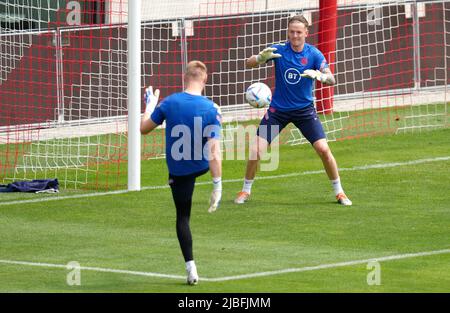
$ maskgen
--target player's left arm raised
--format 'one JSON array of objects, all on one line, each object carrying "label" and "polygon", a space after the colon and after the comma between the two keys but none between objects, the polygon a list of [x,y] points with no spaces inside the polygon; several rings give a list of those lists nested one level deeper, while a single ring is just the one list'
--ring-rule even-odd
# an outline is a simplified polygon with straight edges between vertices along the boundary
[{"label": "player's left arm raised", "polygon": [[146,108],[141,120],[140,129],[141,134],[146,134],[150,132],[158,126],[158,124],[153,121],[150,117],[152,113],[155,109],[158,103],[160,91],[157,88],[153,94],[153,87],[149,86],[145,91],[144,97],[146,105]]}]

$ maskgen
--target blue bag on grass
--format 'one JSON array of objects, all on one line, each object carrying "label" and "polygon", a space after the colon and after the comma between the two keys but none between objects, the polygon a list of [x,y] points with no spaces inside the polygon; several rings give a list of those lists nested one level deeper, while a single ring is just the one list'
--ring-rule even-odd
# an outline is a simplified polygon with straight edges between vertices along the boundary
[{"label": "blue bag on grass", "polygon": [[0,192],[28,192],[39,193],[43,192],[48,193],[59,192],[59,184],[57,179],[40,179],[42,180],[22,181],[18,181],[5,185],[0,185]]}]

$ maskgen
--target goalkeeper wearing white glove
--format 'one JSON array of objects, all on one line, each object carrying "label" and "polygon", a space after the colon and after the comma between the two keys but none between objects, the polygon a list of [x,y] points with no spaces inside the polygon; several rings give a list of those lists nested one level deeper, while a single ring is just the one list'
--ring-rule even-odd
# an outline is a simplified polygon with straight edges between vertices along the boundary
[{"label": "goalkeeper wearing white glove", "polygon": [[335,84],[335,80],[329,68],[324,68],[323,72],[316,70],[308,69],[303,72],[300,76],[316,80],[324,84]]},{"label": "goalkeeper wearing white glove", "polygon": [[[165,133],[166,159],[169,175],[169,182],[176,211],[176,228],[177,236],[186,266],[188,284],[193,285],[198,283],[199,279],[197,268],[194,261],[192,234],[190,228],[190,222],[192,203],[192,197],[194,192],[196,178],[204,174],[209,170],[213,179],[214,189],[210,199],[209,212],[215,211],[219,205],[221,198],[221,177],[222,173],[221,164],[220,138],[221,126],[221,116],[220,109],[209,99],[202,95],[208,76],[207,67],[203,62],[196,60],[188,63],[184,75],[185,87],[184,92],[178,92],[168,96],[158,105],[159,92],[151,87],[147,88],[144,95],[146,108],[141,123],[141,134],[147,134],[166,121]],[[196,145],[196,137],[191,142],[191,136],[178,137],[179,126],[183,126],[183,134],[187,128],[188,134],[197,134],[198,129],[195,121],[200,116],[201,123],[200,134],[202,134],[201,145]],[[192,148],[194,156],[201,155],[200,159],[192,159],[190,152],[186,158],[184,152]],[[182,141],[183,152],[180,151],[179,141]],[[204,149],[209,147],[209,151]]]},{"label": "goalkeeper wearing white glove", "polygon": [[[317,115],[313,97],[314,79],[324,84],[331,85],[335,84],[335,79],[324,55],[318,48],[305,42],[309,35],[309,21],[302,15],[294,15],[287,20],[287,41],[282,43],[276,43],[265,49],[258,54],[250,56],[246,61],[247,68],[255,68],[272,59],[275,76],[275,89],[270,106],[261,120],[255,137],[250,144],[249,154],[242,188],[235,198],[235,204],[243,204],[249,200],[252,186],[258,169],[260,160],[259,156],[267,152],[269,147],[282,129],[290,123],[294,124],[310,143],[319,157],[320,157],[335,194],[337,202],[342,205],[353,205],[345,194],[340,181],[339,172],[336,161],[327,142],[327,138],[320,120]],[[323,103],[323,108],[329,111],[332,98],[328,101]],[[324,95],[332,95],[332,89],[326,86]]]}]

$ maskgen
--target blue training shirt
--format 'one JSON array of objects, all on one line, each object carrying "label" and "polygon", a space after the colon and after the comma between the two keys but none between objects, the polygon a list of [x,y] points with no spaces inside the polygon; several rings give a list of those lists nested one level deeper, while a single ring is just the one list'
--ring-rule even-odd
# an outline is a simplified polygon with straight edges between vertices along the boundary
[{"label": "blue training shirt", "polygon": [[325,57],[317,48],[309,44],[305,43],[302,52],[297,52],[293,50],[289,42],[281,44],[275,44],[270,47],[278,49],[274,53],[281,54],[283,57],[272,59],[275,63],[276,81],[275,91],[272,99],[271,106],[281,111],[289,111],[303,108],[313,103],[313,96],[312,92],[313,88],[314,80],[299,76],[307,69],[319,70],[328,67]]},{"label": "blue training shirt", "polygon": [[180,92],[171,95],[165,98],[155,109],[151,116],[151,120],[157,124],[162,124],[165,119],[166,127],[165,133],[166,143],[166,161],[170,175],[181,176],[192,174],[209,168],[208,156],[208,151],[205,147],[208,138],[220,138],[221,122],[221,115],[219,107],[210,100],[204,96],[194,95],[184,92]]}]

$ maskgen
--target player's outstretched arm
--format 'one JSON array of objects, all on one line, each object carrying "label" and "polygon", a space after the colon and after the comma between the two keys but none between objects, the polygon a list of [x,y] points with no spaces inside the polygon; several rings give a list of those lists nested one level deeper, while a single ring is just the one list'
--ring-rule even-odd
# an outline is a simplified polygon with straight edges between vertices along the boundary
[{"label": "player's outstretched arm", "polygon": [[141,120],[140,128],[141,134],[146,134],[150,132],[158,126],[159,125],[152,121],[150,117],[156,106],[158,102],[160,92],[157,88],[153,94],[153,88],[154,87],[150,86],[145,90],[144,99],[146,104],[146,108]]},{"label": "player's outstretched arm", "polygon": [[209,159],[209,166],[213,182],[213,190],[211,194],[210,201],[210,206],[208,212],[212,213],[212,212],[216,211],[219,206],[221,200],[222,194],[222,179],[221,181],[222,174],[222,164],[220,144],[220,139],[210,138],[209,137],[208,142],[210,154]]},{"label": "player's outstretched arm", "polygon": [[253,68],[258,66],[272,59],[282,57],[280,54],[274,53],[277,49],[276,48],[268,47],[270,48],[266,48],[257,54],[252,56],[246,60],[246,64],[247,68]]},{"label": "player's outstretched arm", "polygon": [[336,83],[334,76],[329,68],[324,68],[322,71],[309,69],[304,71],[301,75],[303,77],[314,79],[321,82],[322,84],[333,85]]}]

